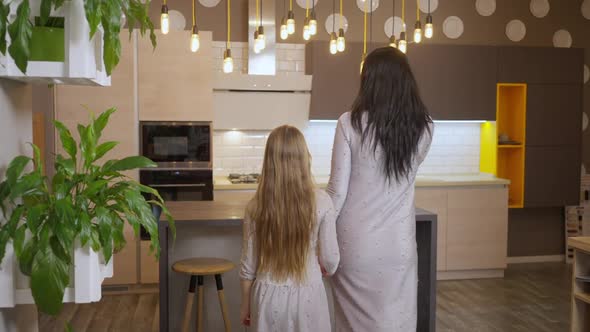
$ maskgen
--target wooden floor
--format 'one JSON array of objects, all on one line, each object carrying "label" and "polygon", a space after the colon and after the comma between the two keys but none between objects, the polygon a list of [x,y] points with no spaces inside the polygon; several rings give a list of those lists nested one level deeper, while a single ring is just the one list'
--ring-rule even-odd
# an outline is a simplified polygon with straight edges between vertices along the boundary
[{"label": "wooden floor", "polygon": [[[570,306],[571,268],[561,263],[549,263],[545,264],[529,264],[513,265],[507,270],[505,279],[454,281],[438,281],[437,304],[437,332],[466,331],[472,332],[503,331],[560,332],[569,330]],[[100,303],[79,305],[67,304],[58,319],[45,316],[40,317],[40,331],[63,331],[64,322],[70,321],[74,331],[157,331],[159,322],[158,317],[158,294],[141,294],[137,295],[107,295]]]}]

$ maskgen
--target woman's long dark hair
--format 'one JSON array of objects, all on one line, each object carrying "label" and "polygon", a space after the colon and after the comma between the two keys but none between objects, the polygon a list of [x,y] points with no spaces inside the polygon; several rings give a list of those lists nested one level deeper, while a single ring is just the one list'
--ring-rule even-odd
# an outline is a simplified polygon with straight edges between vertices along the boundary
[{"label": "woman's long dark hair", "polygon": [[[405,55],[394,47],[384,47],[373,50],[365,59],[361,75],[360,89],[352,108],[351,118],[353,128],[361,135],[363,144],[369,137],[372,143],[371,147],[374,154],[378,146],[383,150],[383,171],[388,180],[394,179],[398,180],[409,175],[412,165],[413,158],[417,152],[419,142],[425,131],[431,132],[429,125],[432,121],[425,106],[420,97],[415,79]],[[362,126],[365,112],[367,121],[366,126]]]}]

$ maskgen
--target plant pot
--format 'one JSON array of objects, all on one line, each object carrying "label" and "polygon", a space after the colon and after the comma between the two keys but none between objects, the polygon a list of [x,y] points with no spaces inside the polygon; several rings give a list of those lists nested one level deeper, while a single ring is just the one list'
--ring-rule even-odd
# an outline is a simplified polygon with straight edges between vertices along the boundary
[{"label": "plant pot", "polygon": [[64,28],[46,27],[34,26],[32,32],[30,54],[30,61],[43,61],[64,62],[65,60]]}]

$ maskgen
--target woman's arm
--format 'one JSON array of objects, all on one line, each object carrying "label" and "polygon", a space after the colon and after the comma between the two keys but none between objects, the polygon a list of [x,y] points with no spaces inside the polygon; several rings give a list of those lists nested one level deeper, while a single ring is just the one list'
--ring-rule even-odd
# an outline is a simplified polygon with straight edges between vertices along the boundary
[{"label": "woman's arm", "polygon": [[338,266],[340,258],[339,249],[337,240],[336,223],[336,219],[337,217],[331,201],[329,197],[325,198],[326,211],[321,221],[319,231],[319,258],[321,267],[325,270],[325,274],[330,275],[334,274]]},{"label": "woman's arm", "polygon": [[244,325],[249,326],[250,324],[250,304],[251,300],[250,296],[251,292],[251,288],[253,281],[256,277],[257,263],[257,259],[254,247],[254,231],[252,223],[249,218],[246,216],[243,223],[243,239],[240,274],[242,294],[242,300],[240,314],[240,320]]},{"label": "woman's arm", "polygon": [[346,114],[339,119],[336,130],[332,154],[331,169],[330,179],[326,190],[331,197],[334,205],[335,215],[338,216],[345,202],[348,192],[349,181],[351,170],[351,157],[350,142],[347,136],[346,136],[343,122]]}]

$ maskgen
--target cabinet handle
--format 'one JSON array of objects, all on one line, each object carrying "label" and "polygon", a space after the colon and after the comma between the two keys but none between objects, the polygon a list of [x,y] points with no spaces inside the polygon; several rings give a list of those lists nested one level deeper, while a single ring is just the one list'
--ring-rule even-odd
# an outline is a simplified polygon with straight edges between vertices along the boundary
[{"label": "cabinet handle", "polygon": [[586,201],[588,201],[590,199],[589,190],[585,190],[584,195]]},{"label": "cabinet handle", "polygon": [[164,188],[183,187],[204,187],[208,186],[204,183],[199,183],[197,184],[149,184],[148,186],[155,188]]}]

